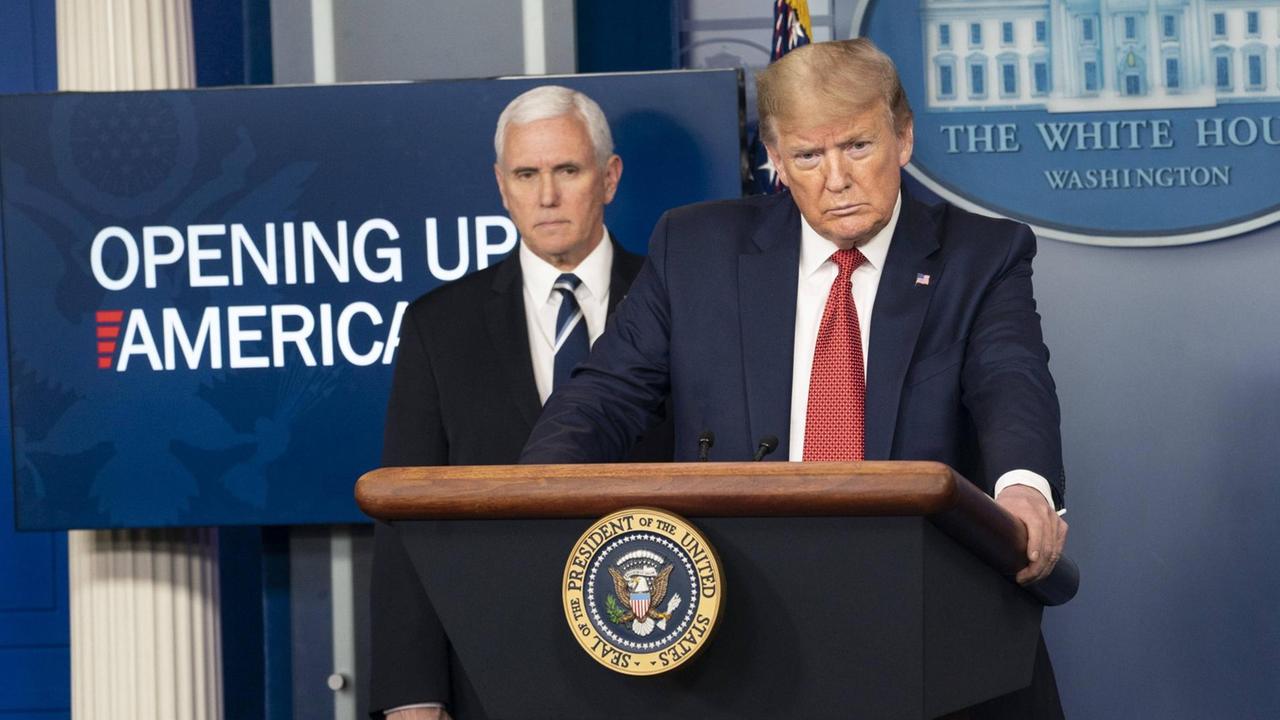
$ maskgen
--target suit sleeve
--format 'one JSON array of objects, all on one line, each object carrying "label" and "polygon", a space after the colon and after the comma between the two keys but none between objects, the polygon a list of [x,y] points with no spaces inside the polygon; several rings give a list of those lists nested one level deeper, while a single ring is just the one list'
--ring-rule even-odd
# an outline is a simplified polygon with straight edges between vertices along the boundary
[{"label": "suit sleeve", "polygon": [[1032,259],[1035,254],[1035,238],[1029,228],[1020,224],[1014,233],[1000,271],[984,295],[969,336],[962,379],[963,402],[974,420],[987,477],[996,478],[1013,469],[1027,469],[1048,480],[1058,507],[1064,504],[1065,483],[1060,434],[1060,412],[1054,383],[1048,369],[1049,352],[1045,346],[1032,289]]},{"label": "suit sleeve", "polygon": [[570,382],[552,394],[521,455],[522,463],[561,463],[610,462],[623,460],[636,438],[651,425],[670,389],[669,364],[671,316],[665,278],[669,216],[664,215],[651,235],[649,255],[626,296],[611,319],[604,334],[597,340],[588,359],[576,369]]},{"label": "suit sleeve", "polygon": [[[372,656],[370,695],[371,716],[378,718],[383,710],[423,702],[450,702],[449,647],[444,630],[395,527],[379,520],[374,528],[374,551],[371,588],[371,634]],[[415,314],[410,311],[404,316],[384,434],[383,467],[445,465],[448,460],[448,447],[441,419],[437,386]]]},{"label": "suit sleeve", "polygon": [[438,386],[422,334],[418,326],[419,319],[415,303],[404,315],[385,424],[382,459],[383,467],[411,467],[448,465],[448,443],[443,427]]}]

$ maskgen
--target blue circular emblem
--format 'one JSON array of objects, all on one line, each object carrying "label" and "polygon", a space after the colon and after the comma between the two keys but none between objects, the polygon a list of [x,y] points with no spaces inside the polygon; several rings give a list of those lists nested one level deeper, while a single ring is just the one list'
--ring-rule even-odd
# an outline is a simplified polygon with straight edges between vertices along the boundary
[{"label": "blue circular emblem", "polygon": [[564,575],[564,605],[569,626],[584,649],[598,662],[618,672],[635,675],[651,675],[671,670],[694,656],[706,644],[718,616],[723,585],[714,551],[700,532],[680,517],[658,510],[639,508],[620,511],[594,523],[578,542],[570,556]]},{"label": "blue circular emblem", "polygon": [[1084,3],[1055,0],[1015,3],[986,0],[922,0],[919,4],[863,3],[855,14],[854,34],[866,35],[894,59],[915,113],[914,150],[908,172],[931,190],[966,209],[1014,218],[1032,225],[1041,236],[1092,244],[1136,246],[1186,244],[1235,235],[1280,221],[1280,200],[1273,188],[1280,151],[1280,77],[1271,22],[1280,2],[1265,0],[1246,5],[1184,3],[1173,6]]},{"label": "blue circular emblem", "polygon": [[127,103],[119,93],[86,93],[61,96],[54,105],[50,136],[58,179],[79,199],[96,210],[118,217],[134,217],[153,212],[176,198],[192,177],[197,157],[196,139],[197,126],[191,102],[180,93],[156,93],[131,97]]}]

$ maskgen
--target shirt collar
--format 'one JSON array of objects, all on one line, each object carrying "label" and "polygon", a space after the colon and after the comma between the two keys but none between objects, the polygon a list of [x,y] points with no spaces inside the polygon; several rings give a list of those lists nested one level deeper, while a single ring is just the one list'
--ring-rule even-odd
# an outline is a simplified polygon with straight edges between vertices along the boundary
[{"label": "shirt collar", "polygon": [[[607,297],[614,253],[607,229],[602,229],[602,238],[593,251],[575,268],[569,271],[577,275],[581,282],[580,288],[586,290],[589,297],[600,299]],[[540,301],[545,301],[551,297],[552,287],[561,274],[565,272],[548,263],[530,250],[522,241],[519,248],[521,268],[523,282],[532,297]]]},{"label": "shirt collar", "polygon": [[[800,277],[806,278],[817,272],[836,250],[833,244],[818,234],[801,214],[802,225],[800,259]],[[890,220],[874,237],[858,248],[866,259],[868,265],[878,271],[883,269],[893,234],[898,223],[902,201],[902,195],[900,190]]]}]

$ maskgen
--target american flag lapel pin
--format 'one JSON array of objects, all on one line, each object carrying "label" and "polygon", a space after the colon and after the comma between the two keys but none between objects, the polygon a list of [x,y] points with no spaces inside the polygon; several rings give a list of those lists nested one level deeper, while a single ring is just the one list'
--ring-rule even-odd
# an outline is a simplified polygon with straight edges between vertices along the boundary
[{"label": "american flag lapel pin", "polygon": [[915,286],[927,286],[930,284],[931,278],[929,274],[917,273],[915,281]]}]

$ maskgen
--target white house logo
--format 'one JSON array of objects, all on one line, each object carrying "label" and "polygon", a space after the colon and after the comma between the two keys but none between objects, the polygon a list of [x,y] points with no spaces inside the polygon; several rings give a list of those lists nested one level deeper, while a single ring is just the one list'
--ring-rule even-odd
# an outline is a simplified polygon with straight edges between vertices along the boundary
[{"label": "white house logo", "polygon": [[1184,244],[1239,234],[1280,221],[1280,196],[1273,191],[1280,154],[1280,0],[956,0],[921,0],[917,8],[904,3],[864,3],[854,27],[894,57],[916,113],[916,146],[909,172],[932,190],[967,208],[1022,219],[1043,235],[1093,244],[1128,245]]}]

